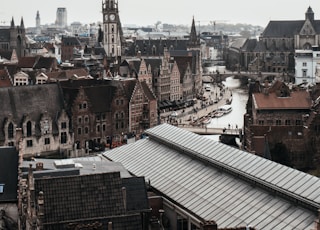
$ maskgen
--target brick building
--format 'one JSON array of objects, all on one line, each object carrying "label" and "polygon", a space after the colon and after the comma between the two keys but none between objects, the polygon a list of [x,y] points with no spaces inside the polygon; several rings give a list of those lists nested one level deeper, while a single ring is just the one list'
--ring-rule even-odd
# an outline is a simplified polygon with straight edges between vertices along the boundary
[{"label": "brick building", "polygon": [[247,107],[247,112],[244,116],[244,146],[246,150],[255,154],[269,158],[275,161],[301,169],[311,168],[313,155],[308,149],[306,134],[306,122],[312,109],[312,101],[309,93],[305,90],[291,90],[283,83],[278,81],[272,85],[263,87],[256,83],[255,91],[252,85]]},{"label": "brick building", "polygon": [[61,82],[61,86],[63,90],[64,97],[68,108],[68,113],[72,120],[72,127],[74,131],[74,138],[77,149],[87,149],[102,148],[111,142],[120,143],[133,134],[138,135],[142,134],[145,129],[157,125],[157,105],[155,97],[145,82],[140,82],[135,79],[125,79],[121,80],[87,80],[69,81]]}]

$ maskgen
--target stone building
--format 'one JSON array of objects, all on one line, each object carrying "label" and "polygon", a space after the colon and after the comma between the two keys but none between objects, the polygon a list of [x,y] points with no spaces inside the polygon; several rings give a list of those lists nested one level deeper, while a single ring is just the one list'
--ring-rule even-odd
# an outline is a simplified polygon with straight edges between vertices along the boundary
[{"label": "stone building", "polygon": [[284,83],[277,81],[273,85],[263,87],[256,83],[256,87],[251,86],[250,94],[247,107],[247,112],[244,116],[244,148],[248,151],[253,153],[296,168],[305,169],[312,167],[313,154],[308,148],[306,133],[307,129],[306,123],[311,111],[312,105],[312,101],[309,93],[305,90],[290,90]]},{"label": "stone building", "polygon": [[17,146],[16,139],[18,134],[16,130],[19,128],[22,130],[24,157],[27,158],[38,156],[54,154],[60,154],[64,156],[68,156],[72,155],[73,134],[70,128],[70,121],[65,109],[63,101],[63,96],[61,90],[57,84],[48,84],[44,85],[24,86],[4,88],[0,88],[0,108],[1,106],[0,115],[1,130],[0,133],[0,146]]},{"label": "stone building", "polygon": [[14,19],[12,17],[11,23],[9,27],[0,27],[0,50],[8,51],[12,52],[14,49],[18,58],[22,57],[26,55],[26,32],[25,30],[23,18],[21,18],[20,26],[16,26],[14,22]]},{"label": "stone building", "polygon": [[258,41],[255,39],[246,39],[240,46],[236,46],[233,53],[231,50],[228,50],[227,65],[230,69],[238,64],[242,70],[285,73],[294,73],[295,67],[295,62],[294,58],[295,54],[295,50],[300,50],[304,49],[311,50],[313,45],[319,45],[320,41],[320,20],[316,20],[314,17],[314,13],[311,7],[308,8],[305,14],[305,19],[303,20],[270,21],[262,33],[259,37]]}]

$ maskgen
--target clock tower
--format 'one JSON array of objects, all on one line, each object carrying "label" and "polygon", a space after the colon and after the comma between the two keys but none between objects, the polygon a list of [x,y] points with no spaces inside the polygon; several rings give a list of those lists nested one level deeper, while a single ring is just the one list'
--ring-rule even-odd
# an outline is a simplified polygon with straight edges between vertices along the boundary
[{"label": "clock tower", "polygon": [[103,45],[106,52],[107,56],[116,58],[121,56],[123,35],[120,20],[118,8],[118,1],[116,0],[105,0],[102,4],[103,20],[103,34],[104,32],[103,41]]}]

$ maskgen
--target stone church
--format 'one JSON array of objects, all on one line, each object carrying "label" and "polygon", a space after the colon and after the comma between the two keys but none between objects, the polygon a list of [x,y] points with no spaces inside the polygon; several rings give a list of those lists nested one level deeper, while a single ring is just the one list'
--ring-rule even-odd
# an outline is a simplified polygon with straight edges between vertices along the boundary
[{"label": "stone church", "polygon": [[[0,51],[1,53],[5,52],[9,52],[12,53],[15,49],[15,52],[18,57],[19,58],[25,56],[26,52],[26,33],[23,18],[21,18],[21,20],[20,25],[16,26],[14,22],[14,19],[12,18],[10,26],[6,27],[0,27]],[[12,58],[11,56],[10,59]]]},{"label": "stone church", "polygon": [[304,20],[294,20],[290,21],[286,20],[282,21],[270,21],[265,29],[260,36],[258,41],[255,39],[244,39],[243,42],[234,43],[234,44],[229,51],[228,59],[229,67],[236,66],[238,62],[241,66],[241,70],[246,71],[278,72],[283,73],[293,73],[295,68],[295,62],[294,60],[295,50],[302,49],[310,49],[311,51],[312,46],[318,46],[320,43],[320,20],[315,20],[313,10],[309,6],[306,12]]}]

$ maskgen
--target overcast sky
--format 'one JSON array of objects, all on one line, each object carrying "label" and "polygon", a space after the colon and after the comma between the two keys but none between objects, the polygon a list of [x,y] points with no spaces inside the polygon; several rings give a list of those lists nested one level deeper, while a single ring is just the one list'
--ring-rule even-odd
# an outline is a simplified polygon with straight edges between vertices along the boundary
[{"label": "overcast sky", "polygon": [[[197,24],[207,25],[210,21],[234,23],[243,23],[257,25],[265,27],[270,20],[303,20],[308,7],[311,6],[315,14],[315,19],[320,19],[320,5],[319,0],[218,0],[198,0],[196,1],[186,0],[118,0],[119,4],[120,17],[122,25],[131,24],[142,26],[153,25],[158,21],[164,23],[190,25],[194,15]],[[0,11],[0,25],[9,25],[13,16],[16,24],[20,23],[21,16],[24,18],[25,27],[34,27],[37,9],[39,11],[42,25],[55,23],[56,15],[56,11],[58,7],[63,7],[67,8],[68,24],[78,21],[84,24],[93,22],[102,21],[101,4],[102,0],[92,0],[88,1],[74,0],[2,0]]]}]

